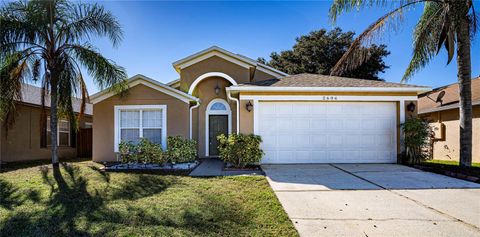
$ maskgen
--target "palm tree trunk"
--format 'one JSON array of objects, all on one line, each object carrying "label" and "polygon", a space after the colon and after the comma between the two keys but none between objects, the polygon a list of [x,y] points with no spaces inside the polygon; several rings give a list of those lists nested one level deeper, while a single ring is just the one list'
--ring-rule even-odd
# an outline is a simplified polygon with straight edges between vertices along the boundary
[{"label": "palm tree trunk", "polygon": [[471,166],[472,160],[472,104],[471,97],[472,99],[471,84],[471,66],[470,43],[469,21],[466,17],[462,17],[457,28],[457,32],[456,33],[458,42],[457,53],[458,78],[459,86],[459,93],[460,97],[459,102],[460,124],[460,166],[464,167]]},{"label": "palm tree trunk", "polygon": [[58,139],[58,135],[57,131],[58,127],[57,124],[58,120],[57,109],[57,82],[54,76],[52,81],[51,79],[51,93],[50,118],[51,140],[51,148],[52,164],[54,167],[59,165],[58,154],[58,142],[57,144]]}]

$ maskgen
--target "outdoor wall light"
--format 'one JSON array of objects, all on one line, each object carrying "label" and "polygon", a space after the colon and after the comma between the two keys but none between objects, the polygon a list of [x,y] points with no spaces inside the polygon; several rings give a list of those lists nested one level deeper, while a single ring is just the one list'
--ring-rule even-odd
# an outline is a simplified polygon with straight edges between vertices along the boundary
[{"label": "outdoor wall light", "polygon": [[414,112],[416,107],[416,105],[412,102],[410,102],[407,106],[407,111],[412,112]]},{"label": "outdoor wall light", "polygon": [[246,110],[249,112],[251,112],[253,108],[253,106],[251,102],[249,100],[248,103],[246,105]]},{"label": "outdoor wall light", "polygon": [[220,91],[220,86],[219,88],[218,82],[214,89],[215,90],[215,94],[218,95],[219,95]]}]

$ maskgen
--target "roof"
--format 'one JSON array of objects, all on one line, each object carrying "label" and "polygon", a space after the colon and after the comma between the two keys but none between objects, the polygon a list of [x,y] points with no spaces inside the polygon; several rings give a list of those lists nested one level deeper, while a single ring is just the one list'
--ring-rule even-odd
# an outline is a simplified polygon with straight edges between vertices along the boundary
[{"label": "roof", "polygon": [[180,78],[176,79],[167,83],[166,84],[166,85],[171,86],[172,86],[180,82],[180,79],[178,79]]},{"label": "roof", "polygon": [[196,62],[204,60],[213,56],[217,56],[231,62],[247,68],[256,67],[257,70],[265,72],[273,75],[279,77],[289,75],[286,73],[281,71],[261,63],[255,60],[245,56],[238,54],[233,53],[217,46],[213,46],[206,49],[179,60],[173,63],[174,68],[179,72],[184,68],[196,63]]},{"label": "roof", "polygon": [[[38,106],[42,106],[42,88],[33,85],[27,84],[23,84],[21,90],[21,98],[20,102],[32,105]],[[81,99],[77,98],[73,98],[75,99],[72,99],[72,104],[74,112],[78,113],[80,112],[81,104]],[[86,103],[85,108],[84,114],[89,115],[93,115],[92,103]],[[44,102],[45,107],[50,107],[50,95],[46,93],[45,98],[45,104]]]},{"label": "roof", "polygon": [[277,79],[272,79],[232,86],[231,90],[258,91],[266,90],[271,91],[325,91],[329,90],[336,91],[347,91],[351,90],[356,91],[387,91],[405,91],[424,92],[430,90],[429,87],[414,85],[381,81],[341,77],[303,73],[301,74],[287,76]]},{"label": "roof", "polygon": [[[127,84],[131,87],[141,84],[156,90],[174,97],[186,103],[190,103],[192,101],[198,101],[198,98],[197,98],[182,91],[178,90],[160,82],[153,79],[140,74],[137,74],[127,80]],[[93,104],[95,104],[117,94],[108,88],[95,94],[90,97]]]},{"label": "roof", "polygon": [[[459,91],[458,82],[453,84],[447,85],[442,87],[436,88],[429,92],[419,95],[418,104],[418,110],[420,114],[446,110],[458,108],[459,96]],[[480,76],[475,79],[471,79],[472,97],[472,105],[480,105]],[[444,95],[441,99],[441,102],[436,102],[439,95],[442,91],[446,93]]]}]

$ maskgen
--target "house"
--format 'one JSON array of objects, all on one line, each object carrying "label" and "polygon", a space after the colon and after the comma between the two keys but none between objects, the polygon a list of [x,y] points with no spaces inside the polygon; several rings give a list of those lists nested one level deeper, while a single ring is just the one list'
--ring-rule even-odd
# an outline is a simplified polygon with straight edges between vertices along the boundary
[{"label": "house", "polygon": [[[16,115],[14,124],[11,126],[7,126],[1,121],[0,134],[0,162],[4,163],[8,162],[45,159],[51,159],[49,117],[48,107],[43,113],[41,97],[42,89],[32,85],[22,84],[21,100],[16,102]],[[91,157],[91,138],[92,112],[92,104],[87,104],[85,110],[84,116],[79,125],[80,126],[79,133],[72,128],[68,120],[60,119],[58,125],[58,142],[59,146],[58,153],[60,158]],[[73,100],[74,111],[78,113],[80,108],[80,99]],[[46,96],[45,106],[50,105],[50,98]]]},{"label": "house", "polygon": [[115,161],[119,142],[126,141],[137,142],[141,136],[161,144],[165,149],[167,136],[177,135],[197,140],[199,157],[214,157],[218,155],[216,136],[223,133],[260,134],[263,140],[262,146],[265,153],[262,163],[391,163],[397,162],[397,155],[401,152],[399,124],[410,114],[414,114],[418,94],[430,90],[426,87],[395,83],[307,74],[289,75],[249,58],[214,46],[172,63],[180,78],[166,85],[143,75],[137,75],[128,80],[130,88],[128,95],[122,98],[106,89],[92,96],[93,110],[95,115],[93,123],[93,160],[101,162]]},{"label": "house", "polygon": [[[459,161],[459,135],[460,131],[459,120],[459,90],[458,83],[453,84],[434,89],[429,92],[421,94],[418,101],[418,109],[419,115],[425,118],[430,122],[435,134],[433,141],[433,159]],[[480,77],[471,80],[472,85],[473,125],[473,131],[472,162],[480,162]]]}]

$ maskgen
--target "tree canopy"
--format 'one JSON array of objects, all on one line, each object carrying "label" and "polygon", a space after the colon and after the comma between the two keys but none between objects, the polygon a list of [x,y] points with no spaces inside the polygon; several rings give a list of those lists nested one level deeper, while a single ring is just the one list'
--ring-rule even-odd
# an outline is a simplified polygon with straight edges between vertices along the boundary
[{"label": "tree canopy", "polygon": [[[298,37],[295,44],[292,49],[279,52],[272,52],[269,61],[259,57],[258,61],[273,67],[289,74],[310,73],[329,75],[336,63],[346,52],[354,40],[355,33],[351,31],[343,32],[340,28],[336,28],[330,31],[323,29],[310,32],[309,34]],[[378,73],[383,73],[388,67],[383,59],[391,53],[387,49],[386,45],[374,45],[369,46],[369,59],[360,66],[353,70],[344,73],[342,76],[356,78],[376,80],[381,80]]]}]

